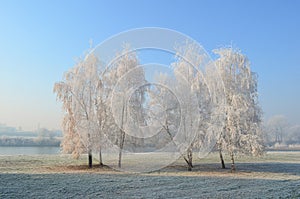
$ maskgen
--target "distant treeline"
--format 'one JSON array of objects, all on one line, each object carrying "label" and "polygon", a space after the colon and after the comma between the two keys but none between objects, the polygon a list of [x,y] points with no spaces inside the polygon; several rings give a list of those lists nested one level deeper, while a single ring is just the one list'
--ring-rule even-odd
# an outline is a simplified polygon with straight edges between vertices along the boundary
[{"label": "distant treeline", "polygon": [[16,137],[14,136],[25,137],[36,137],[39,135],[35,132],[27,131],[23,131],[17,132],[19,131],[14,132],[10,132],[0,131],[0,136],[6,136],[10,137],[12,136]]},{"label": "distant treeline", "polygon": [[0,138],[1,136],[12,137],[30,137],[30,138],[34,137],[47,138],[62,137],[62,132],[59,130],[51,130],[44,128],[39,128],[35,130],[31,131],[24,131],[20,126],[18,129],[14,127],[6,126],[5,124],[1,124],[0,122]]},{"label": "distant treeline", "polygon": [[0,146],[55,146],[59,147],[60,145],[61,140],[57,138],[33,138],[15,137],[7,137],[3,136],[1,137],[0,138]]}]

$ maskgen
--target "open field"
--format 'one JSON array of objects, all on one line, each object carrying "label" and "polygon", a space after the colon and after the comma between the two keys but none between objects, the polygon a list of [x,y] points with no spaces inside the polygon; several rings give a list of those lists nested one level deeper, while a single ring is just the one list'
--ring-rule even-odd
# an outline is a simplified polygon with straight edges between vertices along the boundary
[{"label": "open field", "polygon": [[[218,154],[211,154],[204,159],[195,159],[195,167],[192,172],[186,171],[186,167],[183,160],[179,160],[173,164],[158,171],[140,174],[134,174],[116,171],[106,167],[100,168],[95,165],[93,169],[86,168],[86,157],[82,156],[79,160],[74,160],[67,155],[29,156],[0,156],[0,198],[71,198],[98,198],[96,197],[105,198],[300,198],[300,152],[269,152],[261,158],[247,158],[241,157],[236,160],[237,171],[233,173],[228,169],[220,169]],[[229,168],[230,164],[225,166]],[[230,161],[225,159],[227,163]]]}]

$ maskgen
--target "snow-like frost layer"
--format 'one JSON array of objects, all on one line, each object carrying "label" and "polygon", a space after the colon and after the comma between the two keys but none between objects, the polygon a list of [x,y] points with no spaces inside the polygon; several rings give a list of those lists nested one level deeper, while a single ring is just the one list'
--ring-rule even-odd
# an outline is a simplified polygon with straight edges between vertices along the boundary
[{"label": "snow-like frost layer", "polygon": [[0,198],[281,198],[289,197],[296,198],[300,197],[300,180],[275,180],[253,179],[243,179],[197,176],[199,177],[175,176],[154,176],[136,175],[120,174],[116,175],[98,174],[0,174]]}]

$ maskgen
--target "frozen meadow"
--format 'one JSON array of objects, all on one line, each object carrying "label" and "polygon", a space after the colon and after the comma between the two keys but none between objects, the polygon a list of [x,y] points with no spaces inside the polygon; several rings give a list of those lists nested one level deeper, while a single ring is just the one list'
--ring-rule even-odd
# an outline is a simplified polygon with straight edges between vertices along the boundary
[{"label": "frozen meadow", "polygon": [[[84,58],[80,58],[73,67],[64,73],[62,80],[55,83],[53,90],[62,105],[63,114],[62,125],[63,138],[61,145],[62,152],[69,155],[35,156],[0,156],[1,179],[0,198],[154,198],[300,198],[299,152],[271,152],[264,154],[264,138],[262,122],[262,110],[258,101],[257,74],[251,70],[249,59],[237,49],[223,48],[212,51],[218,57],[213,61],[200,44],[192,40],[180,43],[171,39],[168,43],[172,45],[177,44],[172,51],[174,56],[168,67],[157,64],[141,64],[140,55],[136,50],[149,47],[131,48],[129,41],[119,52],[113,52],[111,60],[105,60],[101,50],[106,44],[90,50]],[[135,30],[145,38],[144,33],[151,33],[174,35],[172,31],[166,29],[146,28]],[[275,131],[275,142],[282,143],[281,132]],[[155,50],[166,49],[156,46]],[[134,31],[125,33],[134,35]]]},{"label": "frozen meadow", "polygon": [[[267,152],[262,158],[255,158],[237,157],[237,172],[231,173],[230,169],[221,169],[217,154],[212,154],[201,160],[195,158],[195,166],[191,172],[188,172],[183,160],[181,159],[169,166],[154,172],[136,174],[116,171],[104,166],[100,168],[95,164],[92,170],[86,166],[86,156],[82,156],[79,160],[74,160],[70,156],[66,155],[30,156],[0,156],[0,198],[118,198],[300,198],[300,152]],[[225,162],[230,162],[229,157],[225,156]],[[230,164],[226,164],[227,168],[230,168]]]}]

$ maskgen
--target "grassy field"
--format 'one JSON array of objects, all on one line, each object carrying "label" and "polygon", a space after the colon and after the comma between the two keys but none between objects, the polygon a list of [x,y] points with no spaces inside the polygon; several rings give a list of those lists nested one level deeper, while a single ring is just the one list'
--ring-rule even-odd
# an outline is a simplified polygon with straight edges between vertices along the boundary
[{"label": "grassy field", "polygon": [[[263,157],[257,158],[253,158],[237,157],[236,161],[237,171],[233,173],[228,169],[220,169],[218,154],[211,154],[203,159],[195,159],[194,163],[195,165],[192,172],[188,172],[184,161],[181,158],[171,165],[157,171],[146,173],[136,174],[116,171],[108,167],[98,168],[96,159],[94,169],[88,169],[86,165],[86,157],[82,156],[79,160],[74,160],[70,156],[66,155],[30,156],[0,156],[0,198],[118,198],[300,198],[300,152],[267,152]],[[229,159],[226,156],[225,162],[230,163]],[[230,168],[230,164],[225,165]]]}]

